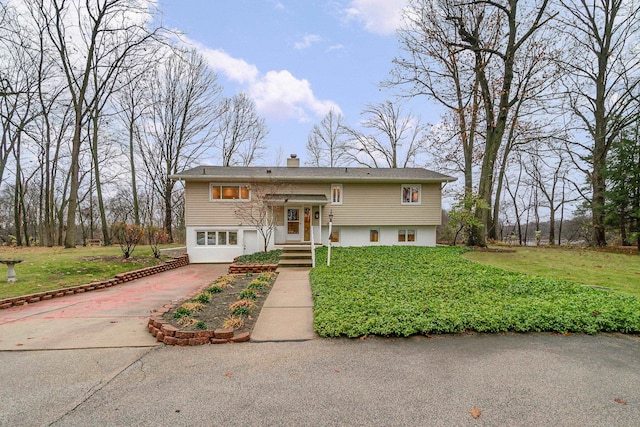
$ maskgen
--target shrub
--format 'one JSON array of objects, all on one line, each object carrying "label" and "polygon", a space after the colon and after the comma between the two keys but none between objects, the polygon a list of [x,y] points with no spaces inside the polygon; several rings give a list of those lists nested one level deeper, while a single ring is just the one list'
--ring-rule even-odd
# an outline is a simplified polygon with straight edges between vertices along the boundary
[{"label": "shrub", "polygon": [[198,321],[192,317],[186,316],[184,317],[183,317],[178,320],[178,324],[179,324],[184,327],[188,327],[193,326],[193,325],[198,323]]},{"label": "shrub", "polygon": [[234,330],[242,328],[244,325],[244,319],[241,317],[228,316],[223,324],[223,328],[233,328]]},{"label": "shrub", "polygon": [[235,262],[237,264],[278,264],[282,250],[273,250],[268,252],[259,252],[252,254],[247,255],[243,255],[237,258]]},{"label": "shrub", "polygon": [[211,298],[211,294],[207,292],[204,292],[197,295],[193,298],[194,300],[195,301],[203,304],[207,304],[210,302]]},{"label": "shrub", "polygon": [[246,299],[242,299],[244,300],[239,300],[230,305],[230,309],[233,310],[238,307],[246,307],[250,309],[252,309],[256,307],[256,305],[255,301]]},{"label": "shrub", "polygon": [[169,240],[168,235],[165,230],[160,227],[150,225],[146,229],[146,234],[148,242],[151,248],[155,258],[160,258],[159,245],[165,243]]},{"label": "shrub", "polygon": [[189,302],[184,302],[180,307],[180,308],[188,310],[190,313],[194,313],[200,311],[204,306],[204,304],[200,302],[195,302],[187,301]]},{"label": "shrub", "polygon": [[245,289],[239,293],[238,298],[241,299],[247,299],[256,300],[258,297],[255,291],[250,289]]},{"label": "shrub", "polygon": [[264,290],[266,287],[266,285],[262,282],[254,280],[247,286],[247,289],[254,290]]},{"label": "shrub", "polygon": [[247,307],[243,306],[239,306],[232,309],[231,313],[233,316],[237,316],[248,317],[250,314],[251,310]]},{"label": "shrub", "polygon": [[208,329],[208,325],[203,321],[199,321],[194,325],[195,329],[200,330],[204,330]]},{"label": "shrub", "polygon": [[125,259],[129,258],[144,235],[143,229],[139,226],[134,224],[127,224],[123,222],[112,224],[111,229],[112,237],[118,242],[123,253]]},{"label": "shrub", "polygon": [[184,317],[190,316],[192,313],[190,310],[184,307],[179,307],[174,313],[173,317],[176,319],[180,319]]}]

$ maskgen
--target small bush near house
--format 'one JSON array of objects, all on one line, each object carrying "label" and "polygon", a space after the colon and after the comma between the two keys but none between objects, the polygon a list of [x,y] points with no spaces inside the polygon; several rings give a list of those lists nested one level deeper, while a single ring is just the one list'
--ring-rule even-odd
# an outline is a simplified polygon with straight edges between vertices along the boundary
[{"label": "small bush near house", "polygon": [[282,250],[273,250],[266,252],[259,252],[252,254],[247,255],[243,255],[237,258],[235,262],[237,264],[278,264]]},{"label": "small bush near house", "polygon": [[123,222],[112,224],[111,229],[112,236],[118,243],[125,259],[128,259],[134,251],[139,242],[141,241],[144,235],[144,231],[140,226],[133,224],[127,224]]}]

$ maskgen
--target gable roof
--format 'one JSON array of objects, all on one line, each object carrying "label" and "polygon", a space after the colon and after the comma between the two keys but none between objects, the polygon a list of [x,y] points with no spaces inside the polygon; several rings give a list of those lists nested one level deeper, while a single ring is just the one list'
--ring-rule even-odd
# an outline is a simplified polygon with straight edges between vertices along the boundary
[{"label": "gable roof", "polygon": [[214,180],[222,182],[243,181],[264,182],[268,181],[301,182],[402,182],[437,183],[456,181],[456,178],[422,168],[373,168],[351,167],[330,168],[324,167],[243,167],[199,166],[168,177],[174,180],[195,181],[210,181]]}]

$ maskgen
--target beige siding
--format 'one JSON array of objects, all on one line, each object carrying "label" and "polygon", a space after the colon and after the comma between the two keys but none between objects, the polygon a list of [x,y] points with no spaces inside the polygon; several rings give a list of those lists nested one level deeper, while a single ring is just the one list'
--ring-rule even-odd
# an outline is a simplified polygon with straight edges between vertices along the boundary
[{"label": "beige siding", "polygon": [[328,205],[323,213],[323,224],[328,220],[328,210],[333,210],[335,225],[394,225],[398,224],[415,225],[439,225],[441,220],[441,201],[439,184],[422,184],[421,205],[402,205],[401,200],[401,184],[355,184],[345,183],[343,187],[343,205]]},{"label": "beige siding", "polygon": [[210,186],[208,182],[187,181],[185,189],[185,221],[187,226],[209,226],[238,225],[238,220],[233,213],[235,204],[234,202],[219,201],[215,202],[211,201],[209,191]]},{"label": "beige siding", "polygon": [[[441,218],[441,207],[440,184],[422,184],[421,204],[416,206],[401,204],[401,184],[361,184],[343,183],[343,205],[326,205],[323,209],[323,224],[327,224],[329,210],[333,211],[335,225],[394,225],[398,224],[411,225],[439,225]],[[208,182],[188,181],[186,185],[186,199],[185,218],[187,226],[213,226],[238,225],[238,220],[232,212],[239,202],[210,201]],[[330,183],[318,184],[286,184],[277,189],[278,193],[323,194],[330,200]],[[285,223],[280,217],[278,224]]]}]

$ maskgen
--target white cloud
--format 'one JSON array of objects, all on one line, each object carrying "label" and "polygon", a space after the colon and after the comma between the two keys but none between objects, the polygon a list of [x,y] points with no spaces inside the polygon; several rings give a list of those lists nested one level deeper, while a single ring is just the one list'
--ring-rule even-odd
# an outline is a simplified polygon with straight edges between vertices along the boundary
[{"label": "white cloud", "polygon": [[343,50],[345,49],[344,45],[340,44],[336,44],[328,47],[327,50],[329,52],[339,50]]},{"label": "white cloud", "polygon": [[295,43],[294,44],[294,48],[299,50],[309,48],[313,43],[317,43],[323,39],[319,36],[314,34],[305,34],[305,35],[302,40]]},{"label": "white cloud", "polygon": [[285,69],[281,71],[268,71],[261,79],[251,86],[248,92],[250,97],[254,100],[259,111],[271,117],[281,120],[295,119],[302,122],[309,120],[309,112],[318,117],[324,116],[331,109],[340,110],[337,104],[331,101],[317,99],[313,93],[310,83],[305,79],[298,79]]},{"label": "white cloud", "polygon": [[317,99],[308,80],[295,77],[288,70],[269,71],[262,75],[257,67],[242,59],[235,58],[222,50],[209,48],[196,41],[183,37],[182,41],[188,46],[197,49],[205,58],[210,67],[231,81],[237,83],[241,86],[238,90],[244,90],[255,103],[258,110],[265,117],[283,121],[292,119],[303,122],[324,116],[332,108],[340,112],[339,106],[332,101]]},{"label": "white cloud", "polygon": [[350,0],[350,6],[345,11],[347,18],[357,20],[363,23],[366,30],[373,33],[381,35],[391,35],[400,26],[402,18],[402,9],[407,5],[407,0]]},{"label": "white cloud", "polygon": [[254,65],[247,62],[241,59],[234,58],[222,50],[218,49],[211,49],[200,43],[187,37],[183,36],[182,41],[188,46],[194,48],[203,55],[210,67],[216,71],[222,74],[230,80],[241,84],[254,82],[258,78],[259,74],[258,68]]}]

